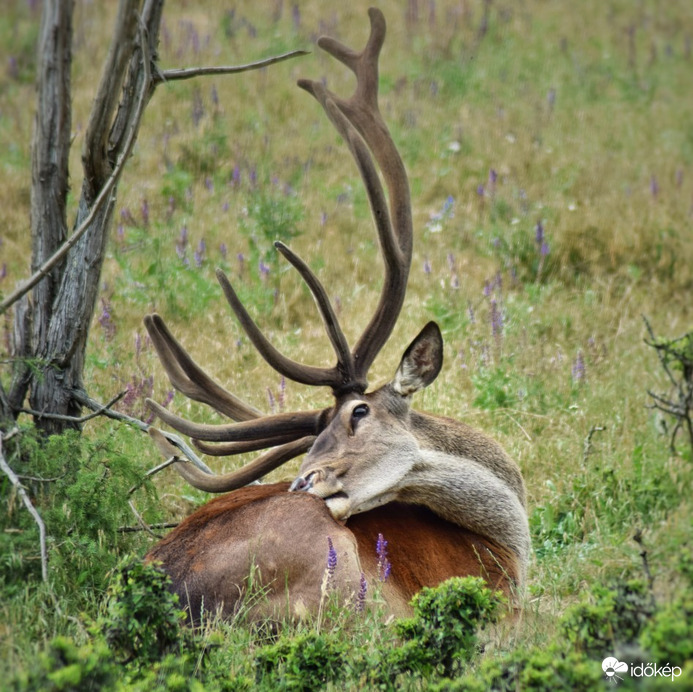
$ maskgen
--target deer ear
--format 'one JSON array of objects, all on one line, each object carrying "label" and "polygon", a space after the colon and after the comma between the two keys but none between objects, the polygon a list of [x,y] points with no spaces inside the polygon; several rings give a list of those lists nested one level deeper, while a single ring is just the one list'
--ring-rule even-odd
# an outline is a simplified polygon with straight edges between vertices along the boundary
[{"label": "deer ear", "polygon": [[394,390],[403,396],[408,396],[431,384],[439,374],[443,360],[443,341],[439,326],[434,322],[429,322],[412,342],[405,351],[392,383]]}]

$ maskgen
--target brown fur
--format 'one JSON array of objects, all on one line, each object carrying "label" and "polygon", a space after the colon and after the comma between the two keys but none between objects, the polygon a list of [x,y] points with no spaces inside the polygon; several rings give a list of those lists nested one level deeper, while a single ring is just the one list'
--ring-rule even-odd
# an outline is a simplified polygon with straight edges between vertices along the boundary
[{"label": "brown fur", "polygon": [[337,566],[332,585],[344,602],[355,602],[362,571],[366,577],[371,595],[378,578],[376,543],[379,532],[388,542],[388,557],[392,565],[391,575],[383,587],[383,595],[391,611],[399,616],[409,612],[408,602],[423,586],[433,586],[450,577],[472,575],[485,577],[491,586],[509,593],[518,575],[516,561],[510,553],[475,534],[440,518],[424,507],[394,503],[351,517],[344,525],[334,520],[321,499],[307,493],[287,493],[287,483],[250,486],[217,498],[196,511],[149,551],[145,560],[160,561],[193,622],[198,622],[203,611],[229,617],[239,608],[252,580],[263,592],[247,604],[250,619],[289,617],[298,617],[318,609],[326,571],[329,536],[337,553]]}]

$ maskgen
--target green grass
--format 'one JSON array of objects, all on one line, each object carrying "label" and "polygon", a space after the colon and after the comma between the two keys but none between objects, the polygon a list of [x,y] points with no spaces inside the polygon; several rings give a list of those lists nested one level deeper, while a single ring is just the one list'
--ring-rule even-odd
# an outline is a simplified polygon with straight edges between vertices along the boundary
[{"label": "green grass", "polygon": [[[644,574],[635,532],[642,529],[659,610],[643,641],[660,645],[680,625],[672,605],[687,597],[680,556],[690,552],[692,452],[681,435],[673,453],[646,391],[666,392],[667,380],[645,338],[644,314],[662,339],[675,338],[693,329],[693,102],[690,98],[693,14],[688,2],[493,2],[486,35],[478,34],[484,3],[417,3],[419,19],[408,24],[403,2],[379,2],[388,19],[388,36],[381,63],[381,106],[410,173],[416,237],[409,291],[400,322],[369,376],[373,385],[391,377],[403,349],[429,318],[440,322],[446,344],[444,370],[414,406],[469,422],[496,437],[519,463],[526,479],[534,552],[523,619],[492,634],[495,646],[470,665],[482,678],[512,665],[543,689],[557,686],[536,646],[554,652],[555,669],[584,670],[588,681],[611,650],[572,662],[551,648],[569,641],[558,622],[580,600],[588,583],[611,584]],[[298,77],[325,78],[338,93],[351,89],[351,77],[315,49],[311,55],[258,72],[161,87],[149,107],[119,192],[115,226],[104,270],[102,296],[111,310],[110,330],[94,315],[85,376],[91,396],[106,401],[130,382],[141,386],[151,376],[153,397],[163,401],[170,387],[144,334],[142,316],[157,309],[196,360],[228,388],[266,411],[280,377],[261,361],[232,317],[213,275],[222,265],[266,334],[287,355],[312,364],[328,364],[332,357],[310,295],[269,244],[280,233],[309,262],[340,306],[340,319],[352,344],[378,301],[380,263],[364,194],[354,164],[317,104],[294,85]],[[51,580],[41,586],[35,528],[5,479],[0,479],[2,560],[0,611],[0,669],[3,677],[30,671],[37,654],[74,661],[108,677],[110,661],[89,629],[104,611],[111,572],[121,559],[143,555],[153,538],[116,531],[134,522],[126,491],[159,458],[140,433],[102,421],[89,424],[83,441],[66,440],[41,453],[26,432],[7,450],[15,471],[64,480],[31,485],[48,522]],[[320,25],[358,47],[367,34],[366,3],[327,8],[323,2],[303,2],[297,27],[288,2],[276,19],[273,5],[229,7],[212,0],[197,7],[168,5],[161,63],[167,67],[248,62],[284,49],[309,48]],[[0,204],[3,210],[0,293],[27,275],[33,52],[38,16],[18,0],[0,18],[4,61],[0,79]],[[208,643],[185,653],[194,663],[158,663],[150,670],[152,686],[202,680],[221,687],[220,669],[241,689],[256,682],[252,662],[270,642],[243,624],[211,623],[205,633]],[[86,5],[76,13],[72,185],[79,185],[83,131],[108,39],[109,9]],[[393,630],[374,614],[288,628],[289,653],[293,633],[328,651],[359,650],[366,642],[395,646]],[[176,521],[207,499],[166,471],[134,496],[136,506],[153,521]],[[288,411],[326,405],[330,394],[289,383],[285,397]],[[215,420],[214,414],[176,395],[172,408],[198,420]],[[402,686],[423,689],[422,674],[399,672]],[[536,223],[542,222],[548,255],[536,244]],[[211,459],[216,471],[234,468],[235,459]],[[271,477],[291,477],[296,461]],[[194,256],[202,239],[206,248],[198,264]],[[598,593],[595,608],[612,608]]]}]

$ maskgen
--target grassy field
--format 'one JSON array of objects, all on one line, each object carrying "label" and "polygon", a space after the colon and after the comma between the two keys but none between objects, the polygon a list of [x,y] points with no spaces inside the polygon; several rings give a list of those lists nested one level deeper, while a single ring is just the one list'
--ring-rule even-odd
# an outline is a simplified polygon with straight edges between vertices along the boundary
[{"label": "grassy field", "polygon": [[[644,546],[653,580],[652,595],[686,658],[691,656],[691,505],[693,452],[683,431],[670,446],[674,421],[653,410],[648,390],[668,395],[669,382],[646,338],[645,316],[659,338],[675,338],[693,330],[693,6],[688,1],[480,2],[382,0],[389,31],[381,62],[381,107],[410,174],[415,227],[414,259],[404,313],[369,378],[373,386],[390,378],[406,345],[429,318],[439,321],[446,344],[444,370],[414,407],[462,419],[495,436],[518,462],[526,480],[534,551],[522,619],[491,632],[492,645],[448,682],[438,671],[396,671],[389,684],[416,689],[468,689],[504,657],[545,649],[554,652],[542,669],[556,671],[559,658],[590,689],[604,679],[600,664],[619,638],[595,588],[648,579],[641,554]],[[245,63],[289,49],[311,49],[310,55],[258,72],[172,84],[156,91],[119,191],[117,214],[89,345],[86,381],[92,396],[104,402],[126,387],[131,391],[120,410],[144,417],[144,397],[167,400],[170,386],[143,334],[142,317],[156,309],[195,358],[224,385],[263,410],[325,406],[330,393],[282,382],[252,349],[225,303],[213,271],[223,266],[266,334],[284,353],[307,363],[328,364],[331,354],[309,293],[270,245],[278,236],[304,257],[329,289],[351,342],[361,332],[378,299],[381,263],[365,194],[349,154],[314,101],[294,85],[298,77],[324,78],[336,92],[348,92],[352,77],[313,47],[317,35],[328,32],[357,47],[367,36],[366,2],[229,3],[169,3],[162,32],[161,62],[164,67]],[[51,581],[41,585],[34,527],[5,480],[0,478],[0,652],[1,679],[31,675],[35,658],[57,635],[71,638],[44,660],[44,670],[60,669],[60,661],[108,660],[95,642],[100,619],[113,616],[113,569],[129,555],[143,555],[153,538],[116,530],[136,522],[127,504],[129,487],[160,459],[140,432],[96,420],[81,440],[66,437],[41,450],[27,431],[12,443],[11,462],[58,482],[31,485],[45,512],[51,543]],[[31,115],[34,108],[35,3],[13,0],[0,18],[0,209],[0,293],[28,274]],[[280,684],[262,669],[262,661],[288,666],[289,654],[267,653],[267,638],[248,627],[212,624],[176,667],[167,659],[153,663],[131,684],[186,689]],[[79,3],[76,11],[72,183],[79,190],[81,143],[116,3]],[[375,614],[340,616],[338,607],[326,621],[291,628],[286,640],[324,636],[337,647],[396,646],[396,633]],[[208,499],[167,470],[132,496],[148,522],[176,521]],[[604,651],[584,644],[585,602],[605,618]],[[213,422],[215,415],[177,394],[170,406],[185,417]],[[334,689],[386,684],[343,671],[331,678]],[[552,648],[561,644],[584,655],[574,666]],[[559,689],[555,678],[539,678],[520,686]],[[4,321],[0,352],[3,361],[12,325]],[[240,460],[211,460],[216,471],[232,469]],[[297,461],[272,476],[291,478]]]}]

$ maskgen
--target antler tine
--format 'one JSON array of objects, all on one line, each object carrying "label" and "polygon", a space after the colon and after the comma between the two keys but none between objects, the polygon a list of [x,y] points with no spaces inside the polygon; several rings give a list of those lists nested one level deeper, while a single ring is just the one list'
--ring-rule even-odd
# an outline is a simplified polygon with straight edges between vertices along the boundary
[{"label": "antler tine", "polygon": [[[411,261],[413,232],[409,186],[405,168],[378,107],[378,60],[385,37],[385,19],[379,9],[370,8],[371,31],[367,44],[360,54],[332,38],[322,37],[317,44],[354,72],[357,79],[357,87],[351,99],[341,99],[315,81],[301,80],[298,84],[316,98],[347,142],[359,166],[371,203],[386,266],[386,274],[379,302],[374,314],[352,352],[356,368],[357,378],[364,379],[373,361],[386,342],[395,325],[403,304]],[[356,138],[351,132],[354,127],[375,157],[388,189],[390,213],[389,217],[379,213],[382,191],[379,181],[375,182],[369,169],[373,166],[365,163]],[[343,124],[335,115],[336,110],[342,113],[348,124]]]},{"label": "antler tine", "polygon": [[326,409],[320,410],[275,414],[252,420],[223,425],[198,424],[187,420],[171,412],[153,400],[146,399],[147,405],[160,419],[178,431],[194,439],[212,442],[242,442],[268,440],[280,436],[291,436],[293,440],[306,435],[318,434]]},{"label": "antler tine", "polygon": [[291,442],[296,439],[296,435],[281,435],[257,440],[210,444],[197,439],[192,440],[195,447],[202,453],[213,456],[230,456],[262,450]]},{"label": "antler tine", "polygon": [[315,440],[315,436],[307,436],[293,441],[270,450],[257,458],[249,464],[228,474],[218,475],[205,473],[181,459],[178,449],[169,443],[157,429],[151,428],[148,432],[164,457],[173,457],[180,462],[173,466],[186,481],[197,488],[204,491],[218,493],[234,490],[250,483],[304,452],[308,451]]},{"label": "antler tine", "polygon": [[296,382],[313,386],[322,386],[339,387],[343,380],[339,366],[328,368],[322,368],[299,363],[288,358],[279,352],[262,333],[240,301],[234,289],[223,271],[217,269],[217,277],[229,304],[246,333],[255,347],[268,364],[279,373]]},{"label": "antler tine", "polygon": [[263,416],[262,412],[243,401],[216,383],[192,360],[187,352],[171,333],[164,321],[157,313],[144,317],[144,323],[170,381],[173,387],[189,398],[209,405],[219,412],[236,421],[252,420]]},{"label": "antler tine", "polygon": [[[343,382],[352,383],[356,380],[354,361],[346,339],[324,288],[322,284],[306,263],[287,246],[279,240],[274,243],[276,249],[287,259],[298,272],[305,282],[312,294],[316,303],[337,358],[337,370],[341,372]],[[367,385],[364,381],[364,392]]]}]

